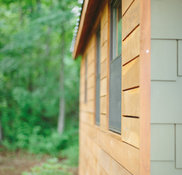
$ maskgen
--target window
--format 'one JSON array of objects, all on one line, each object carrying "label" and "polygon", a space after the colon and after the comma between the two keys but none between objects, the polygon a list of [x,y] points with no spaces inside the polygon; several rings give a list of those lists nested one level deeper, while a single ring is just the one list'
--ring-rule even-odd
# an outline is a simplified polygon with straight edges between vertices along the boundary
[{"label": "window", "polygon": [[121,0],[116,0],[112,2],[111,7],[111,30],[112,34],[111,32],[112,47],[111,52],[112,50],[111,54],[112,52],[111,58],[112,60],[118,57],[119,56],[121,56],[121,41],[122,39],[121,34],[122,36],[121,31],[122,22],[121,17]]},{"label": "window", "polygon": [[99,125],[100,123],[100,25],[99,27],[96,34],[96,124]]},{"label": "window", "polygon": [[85,58],[85,95],[84,102],[87,103],[87,66],[88,68],[87,61],[87,55]]},{"label": "window", "polygon": [[122,22],[121,13],[121,0],[113,0],[111,4],[111,38],[110,53],[111,51],[110,60],[110,86],[109,105],[109,129],[115,132],[120,133],[121,131],[121,50],[122,46],[121,45],[122,41],[121,32],[122,28],[121,26]]}]

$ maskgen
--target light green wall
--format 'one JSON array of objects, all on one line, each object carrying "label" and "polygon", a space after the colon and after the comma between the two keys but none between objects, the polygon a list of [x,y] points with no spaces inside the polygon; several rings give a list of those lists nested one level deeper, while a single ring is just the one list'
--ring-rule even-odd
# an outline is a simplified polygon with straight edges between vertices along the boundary
[{"label": "light green wall", "polygon": [[151,29],[151,175],[182,175],[182,0],[151,0],[151,24],[152,22]]}]

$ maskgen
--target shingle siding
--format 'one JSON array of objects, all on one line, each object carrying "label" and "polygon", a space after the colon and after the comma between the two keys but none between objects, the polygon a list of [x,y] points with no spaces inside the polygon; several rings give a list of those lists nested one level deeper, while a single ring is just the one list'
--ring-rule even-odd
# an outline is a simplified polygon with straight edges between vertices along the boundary
[{"label": "shingle siding", "polygon": [[182,0],[151,0],[151,10],[152,12],[151,17],[152,21],[151,32],[151,101],[151,175],[182,175],[182,139],[181,135],[182,131],[182,84],[182,27],[181,19],[182,15]]}]

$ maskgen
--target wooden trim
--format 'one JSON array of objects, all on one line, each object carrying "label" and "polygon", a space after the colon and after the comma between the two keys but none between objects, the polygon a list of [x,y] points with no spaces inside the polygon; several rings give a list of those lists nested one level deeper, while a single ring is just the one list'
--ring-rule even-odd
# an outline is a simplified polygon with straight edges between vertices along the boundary
[{"label": "wooden trim", "polygon": [[108,38],[108,46],[107,53],[108,51],[107,56],[108,54],[107,61],[107,71],[108,69],[107,74],[107,114],[106,112],[107,120],[107,129],[109,132],[109,106],[110,90],[110,53],[111,55],[110,48],[110,39],[111,41],[110,36],[110,28],[111,24],[110,26],[111,20],[111,5],[109,0],[107,6],[108,4],[108,34],[107,32]]},{"label": "wooden trim", "polygon": [[107,1],[101,0],[102,1],[92,0],[85,0],[83,6],[82,12],[80,20],[80,24],[78,30],[77,37],[76,35],[76,40],[74,46],[74,50],[72,54],[73,58],[75,59],[80,55],[84,53],[82,53],[88,40],[87,36],[91,34],[89,32],[93,31],[93,25],[95,24],[95,20],[99,19],[98,18],[98,14],[102,11],[101,9]]},{"label": "wooden trim", "polygon": [[82,121],[80,123],[80,128],[81,132],[85,134],[103,150],[128,171],[132,174],[135,175],[139,175],[139,154],[140,150],[137,148],[129,144],[122,141],[120,137],[116,134],[112,132],[103,130],[103,129],[95,125],[94,127],[91,125]]},{"label": "wooden trim", "polygon": [[151,74],[151,59],[150,61],[151,53],[151,1],[149,0],[140,0],[141,2],[140,10],[141,20],[140,18],[141,24],[141,38],[140,43],[141,41],[140,60],[140,119],[141,117],[140,124],[140,171],[139,175],[150,175],[150,139],[151,141],[150,132],[150,117],[151,113],[150,109],[151,97],[151,80],[150,82]]},{"label": "wooden trim", "polygon": [[[95,100],[94,101],[95,105],[94,106],[94,125],[96,125],[96,77],[97,79],[96,75],[97,77],[96,71],[95,71],[94,76],[95,85],[94,88],[95,88],[94,93]],[[95,59],[94,60],[95,63],[94,67],[95,65],[95,70],[98,68],[96,67],[97,65],[97,60],[96,62],[97,57],[97,53],[96,49],[97,49],[96,43],[97,41],[96,37],[96,33],[94,33],[94,37],[93,35],[95,42],[94,40],[95,44],[94,50],[95,54],[94,52]]]},{"label": "wooden trim", "polygon": [[85,20],[85,15],[88,8],[88,4],[89,0],[84,0],[84,2],[81,16],[80,21],[79,27],[76,39],[73,53],[73,57],[76,58],[76,53],[78,46],[82,31],[84,22]]}]

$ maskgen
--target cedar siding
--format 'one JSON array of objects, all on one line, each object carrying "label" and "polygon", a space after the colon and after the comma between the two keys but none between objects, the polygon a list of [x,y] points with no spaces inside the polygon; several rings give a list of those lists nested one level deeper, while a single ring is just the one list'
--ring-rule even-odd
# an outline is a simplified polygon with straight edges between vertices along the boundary
[{"label": "cedar siding", "polygon": [[[140,150],[140,122],[141,118],[140,105],[141,102],[140,97],[140,61],[141,57],[140,55],[141,49],[140,45],[141,33],[141,0],[127,1],[129,0],[123,0],[122,3],[122,70],[122,93],[122,112],[121,116],[122,120],[121,134],[116,134],[109,130],[109,83],[110,41],[110,4],[108,1],[100,8],[98,16],[88,37],[87,43],[83,50],[82,57],[80,75],[81,73],[80,86],[80,146],[79,169],[79,175],[84,175],[88,174],[93,175],[115,175],[119,174],[124,175],[139,175],[142,170],[142,165],[140,165],[140,157],[142,153]],[[101,38],[101,51],[100,66],[101,70],[100,79],[100,126],[96,125],[95,113],[96,93],[96,29],[100,22]],[[88,69],[88,91],[88,100],[86,104],[84,101],[84,64],[87,55]],[[149,175],[146,172],[145,175]]]},{"label": "cedar siding", "polygon": [[[106,0],[100,8],[96,18],[92,20],[93,25],[89,32],[84,46],[77,41],[75,47],[82,48],[82,51],[75,50],[74,55],[82,55],[80,75],[80,130],[79,175],[150,175],[150,68],[146,70],[140,70],[150,66],[150,54],[145,50],[150,50],[150,14],[150,3],[146,3],[146,0],[122,0],[122,49],[121,82],[122,80],[121,101],[121,134],[117,134],[109,130],[109,106],[110,56],[110,1]],[[100,67],[100,124],[96,126],[96,51],[96,34],[98,25],[100,24],[101,35],[100,48],[101,46]],[[85,60],[87,57],[87,87],[85,87]],[[87,88],[87,102],[84,101],[85,88]],[[81,34],[81,29],[79,29],[77,38],[81,37],[79,31]],[[148,15],[144,12],[148,8]],[[85,1],[84,7],[86,7],[86,3],[90,2]],[[83,8],[82,13],[86,13]],[[144,30],[148,30],[148,32],[143,32]],[[147,24],[144,22],[148,20]],[[81,21],[80,25],[84,22]]]}]

